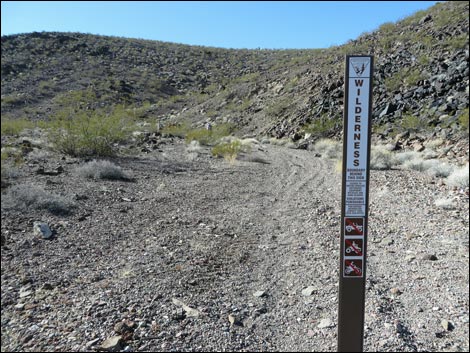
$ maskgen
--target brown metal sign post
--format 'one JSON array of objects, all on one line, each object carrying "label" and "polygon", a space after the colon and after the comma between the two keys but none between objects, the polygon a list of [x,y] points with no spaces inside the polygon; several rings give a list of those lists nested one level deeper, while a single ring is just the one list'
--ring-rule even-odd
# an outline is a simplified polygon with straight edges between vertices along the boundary
[{"label": "brown metal sign post", "polygon": [[372,98],[373,56],[346,56],[343,152],[342,198],[339,297],[338,328],[338,352],[362,352],[363,348],[366,267],[369,177],[370,157],[370,145]]}]

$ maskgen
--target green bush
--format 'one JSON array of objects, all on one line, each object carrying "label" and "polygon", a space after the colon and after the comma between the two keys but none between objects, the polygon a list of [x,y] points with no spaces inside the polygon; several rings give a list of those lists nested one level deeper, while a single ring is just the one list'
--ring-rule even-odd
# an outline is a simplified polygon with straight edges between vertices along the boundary
[{"label": "green bush", "polygon": [[385,79],[385,85],[388,91],[391,92],[400,90],[401,87],[410,87],[415,85],[421,80],[425,79],[426,77],[420,70],[416,69],[404,69],[397,72],[391,76]]},{"label": "green bush", "polygon": [[239,153],[242,151],[243,147],[240,141],[236,140],[229,143],[222,143],[217,145],[212,148],[212,155],[216,157],[222,157],[226,160],[232,163],[235,161]]},{"label": "green bush", "polygon": [[456,37],[452,37],[448,39],[445,43],[445,45],[449,46],[451,49],[455,50],[459,49],[463,49],[468,45],[469,39],[468,34],[466,35],[461,35]]},{"label": "green bush", "polygon": [[421,72],[420,70],[416,69],[414,70],[410,70],[408,71],[404,80],[405,84],[408,86],[412,86],[416,85],[419,81],[423,80],[425,77]]},{"label": "green bush", "polygon": [[419,131],[422,127],[423,126],[423,122],[417,117],[413,115],[404,115],[402,119],[401,128],[406,131],[415,132]]},{"label": "green bush", "polygon": [[14,95],[8,95],[10,96],[5,96],[1,98],[1,106],[19,106],[25,104],[26,98],[20,95],[18,95],[12,96]]},{"label": "green bush", "polygon": [[55,81],[51,80],[47,80],[49,81],[41,81],[38,85],[39,92],[43,94],[46,94],[54,90],[56,86],[56,85]]},{"label": "green bush", "polygon": [[187,132],[186,137],[186,142],[189,143],[192,141],[198,141],[202,145],[213,145],[222,138],[230,135],[234,128],[232,124],[221,124],[213,126],[211,130],[203,129],[198,129],[192,130]]},{"label": "green bush", "polygon": [[458,119],[461,127],[464,130],[468,132],[469,130],[469,108],[466,108],[463,112],[459,117]]},{"label": "green bush", "polygon": [[161,133],[167,135],[184,138],[190,130],[189,124],[185,123],[181,123],[179,124],[170,124],[166,126],[161,129]]},{"label": "green bush", "polygon": [[292,99],[288,97],[284,97],[284,98],[274,100],[272,103],[265,108],[266,114],[271,117],[278,117],[284,114],[292,105]]},{"label": "green bush", "polygon": [[340,117],[336,117],[329,119],[325,114],[319,119],[315,120],[311,123],[304,126],[302,129],[304,131],[311,134],[315,137],[326,137],[330,135],[336,131],[341,127],[342,123],[342,119]]},{"label": "green bush", "polygon": [[392,22],[387,22],[383,24],[379,27],[379,31],[383,34],[387,34],[390,33],[394,31],[396,27],[396,24]]},{"label": "green bush", "polygon": [[18,119],[11,119],[7,117],[3,118],[1,118],[1,134],[2,136],[9,135],[17,135],[25,129],[29,128],[33,128],[35,125],[32,121],[24,118]]},{"label": "green bush", "polygon": [[124,141],[130,138],[133,125],[133,120],[130,113],[122,106],[117,106],[110,113],[102,109],[92,110],[81,110],[75,111],[65,108],[58,112],[52,119],[51,126],[50,136],[57,150],[73,156],[109,156],[115,154],[116,144]]}]

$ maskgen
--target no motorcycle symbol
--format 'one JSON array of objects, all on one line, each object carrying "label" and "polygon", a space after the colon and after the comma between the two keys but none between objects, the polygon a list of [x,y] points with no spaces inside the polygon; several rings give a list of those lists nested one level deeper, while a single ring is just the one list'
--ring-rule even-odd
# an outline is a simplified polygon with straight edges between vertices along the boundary
[{"label": "no motorcycle symbol", "polygon": [[345,260],[344,263],[344,277],[362,277],[363,273],[363,261],[361,260]]}]

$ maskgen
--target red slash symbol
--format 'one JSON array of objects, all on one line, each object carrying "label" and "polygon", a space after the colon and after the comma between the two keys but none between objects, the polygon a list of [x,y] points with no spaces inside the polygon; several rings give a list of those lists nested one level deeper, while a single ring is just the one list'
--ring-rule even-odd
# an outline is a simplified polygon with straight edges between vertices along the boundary
[{"label": "red slash symbol", "polygon": [[345,218],[345,229],[346,235],[363,235],[363,228],[364,219],[362,218]]},{"label": "red slash symbol", "polygon": [[[362,274],[362,269],[359,267],[362,267],[362,260],[354,260],[356,261],[360,264],[359,265],[358,267],[354,262],[355,261],[350,261],[346,260],[345,263],[346,266],[345,267],[344,271],[345,275],[356,276],[361,276]],[[354,274],[351,273],[355,272],[354,273]]]},{"label": "red slash symbol", "polygon": [[362,244],[362,240],[357,240],[357,242],[356,244],[356,240],[352,240],[346,239],[345,240],[347,246],[345,250],[347,254],[349,254],[353,251],[356,255],[361,256],[362,256],[362,247],[361,249]]}]

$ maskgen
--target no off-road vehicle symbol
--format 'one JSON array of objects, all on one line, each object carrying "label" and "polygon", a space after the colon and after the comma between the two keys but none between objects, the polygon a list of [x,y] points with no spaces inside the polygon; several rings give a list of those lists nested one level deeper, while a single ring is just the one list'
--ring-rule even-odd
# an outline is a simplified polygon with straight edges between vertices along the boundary
[{"label": "no off-road vehicle symbol", "polygon": [[355,218],[345,217],[344,220],[344,235],[348,236],[353,235],[358,235],[362,236],[364,233],[364,219],[363,217],[359,218]]},{"label": "no off-road vehicle symbol", "polygon": [[345,229],[346,229],[346,231],[350,233],[354,231],[355,230],[362,233],[363,229],[363,226],[355,223],[351,224],[348,224]]}]

